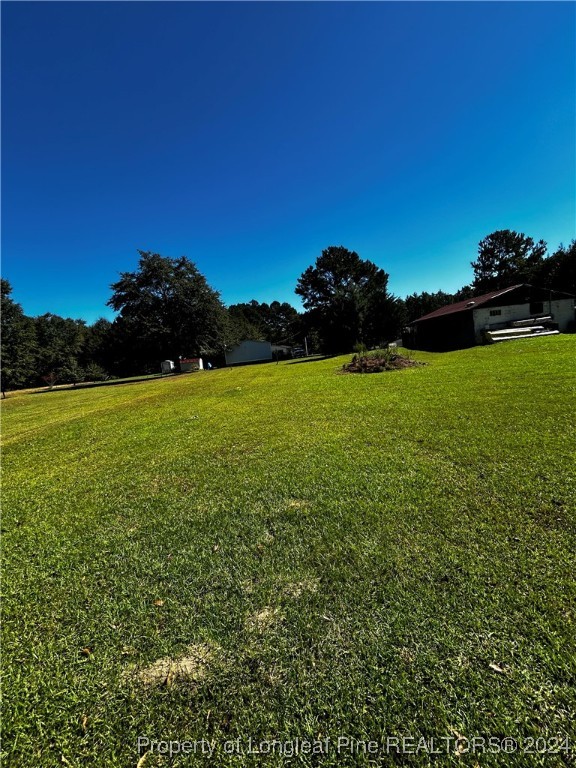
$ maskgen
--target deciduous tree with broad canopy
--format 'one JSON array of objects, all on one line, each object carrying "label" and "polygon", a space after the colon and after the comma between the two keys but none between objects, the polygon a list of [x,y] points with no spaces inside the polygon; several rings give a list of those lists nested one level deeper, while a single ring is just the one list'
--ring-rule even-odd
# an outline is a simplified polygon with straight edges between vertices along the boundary
[{"label": "deciduous tree with broad canopy", "polygon": [[137,271],[121,273],[120,280],[111,285],[113,294],[107,304],[120,313],[115,322],[115,333],[127,342],[126,350],[127,366],[135,370],[156,370],[161,360],[166,359],[178,360],[179,356],[190,356],[216,354],[222,351],[227,340],[226,333],[228,329],[227,314],[218,292],[211,288],[194,263],[185,257],[174,258],[164,257],[157,253],[138,251],[140,255],[139,265]]},{"label": "deciduous tree with broad canopy", "polygon": [[313,266],[308,267],[299,279],[295,290],[296,294],[302,297],[304,306],[308,313],[311,325],[317,329],[320,336],[323,350],[329,353],[350,351],[355,344],[376,345],[396,334],[401,323],[400,315],[402,304],[387,292],[389,274],[370,261],[361,259],[357,253],[342,246],[331,246],[324,250]]},{"label": "deciduous tree with broad canopy", "polygon": [[80,319],[65,318],[49,313],[34,318],[38,349],[36,360],[37,372],[43,380],[52,383],[77,383],[83,379],[84,373],[79,361],[81,357],[86,333],[86,322]]},{"label": "deciduous tree with broad canopy", "polygon": [[244,335],[248,338],[262,338],[274,343],[290,343],[295,341],[302,342],[299,321],[299,316],[297,310],[286,302],[273,301],[269,304],[253,300],[247,303],[240,303],[229,306],[228,311],[234,322],[241,324]]}]

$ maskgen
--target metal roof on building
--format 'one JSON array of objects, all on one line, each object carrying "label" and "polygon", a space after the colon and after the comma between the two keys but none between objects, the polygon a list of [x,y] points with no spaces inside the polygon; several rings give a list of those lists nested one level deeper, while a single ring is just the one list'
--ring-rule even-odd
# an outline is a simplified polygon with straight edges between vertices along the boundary
[{"label": "metal roof on building", "polygon": [[484,304],[523,286],[527,284],[518,284],[513,286],[495,291],[452,304],[447,305],[423,316],[411,322],[415,323],[459,312],[476,309]]}]

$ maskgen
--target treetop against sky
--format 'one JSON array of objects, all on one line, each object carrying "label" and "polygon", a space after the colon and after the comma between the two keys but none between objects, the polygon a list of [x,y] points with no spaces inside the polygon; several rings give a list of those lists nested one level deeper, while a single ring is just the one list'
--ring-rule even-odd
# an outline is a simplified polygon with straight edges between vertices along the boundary
[{"label": "treetop against sky", "polygon": [[470,281],[478,242],[490,232],[508,228],[548,242],[550,251],[575,237],[575,178],[576,8],[570,3],[158,3],[3,2],[2,7],[3,269],[27,315],[50,311],[87,319],[113,314],[105,305],[118,273],[135,269],[139,249],[192,259],[226,303],[279,300],[299,304],[294,291],[299,274],[328,246],[343,244],[388,272],[391,292],[453,290]]}]

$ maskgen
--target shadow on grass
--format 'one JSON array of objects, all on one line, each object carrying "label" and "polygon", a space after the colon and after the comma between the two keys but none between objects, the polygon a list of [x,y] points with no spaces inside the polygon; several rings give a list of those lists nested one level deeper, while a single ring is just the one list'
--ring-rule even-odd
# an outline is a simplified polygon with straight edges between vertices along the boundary
[{"label": "shadow on grass", "polygon": [[101,387],[127,385],[171,378],[185,374],[178,372],[164,375],[159,374],[136,377],[125,379],[117,379],[99,382],[92,382],[64,385],[57,388],[49,389],[41,389],[28,394],[35,395],[61,392],[78,391],[84,389],[88,389]]},{"label": "shadow on grass", "polygon": [[316,362],[332,358],[338,355],[317,355],[315,356],[311,356],[307,358],[295,360],[291,361],[287,363],[289,365],[307,363]]}]

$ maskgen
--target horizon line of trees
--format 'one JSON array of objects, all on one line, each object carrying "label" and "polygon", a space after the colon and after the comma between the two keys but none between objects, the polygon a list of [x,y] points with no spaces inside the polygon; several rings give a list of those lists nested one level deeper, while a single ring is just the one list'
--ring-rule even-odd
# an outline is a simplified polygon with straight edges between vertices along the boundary
[{"label": "horizon line of trees", "polygon": [[120,279],[111,285],[112,295],[107,304],[118,313],[113,322],[102,317],[90,326],[82,319],[64,318],[51,313],[29,318],[12,297],[10,282],[1,278],[1,330],[2,392],[22,387],[88,381],[158,372],[160,360],[199,355],[219,365],[224,361],[224,351],[247,337],[302,347],[306,336],[310,350],[329,354],[352,351],[355,346],[376,347],[396,338],[406,324],[449,303],[471,298],[518,283],[531,283],[544,288],[576,294],[576,240],[548,255],[546,243],[510,230],[498,230],[479,242],[477,259],[471,263],[475,279],[455,293],[440,291],[415,293],[401,299],[388,292],[389,275],[382,269],[342,246],[329,246],[299,278],[294,292],[303,300],[304,312],[299,312],[287,302],[260,303],[254,300],[225,307],[218,292],[211,288],[194,263],[185,257],[174,259],[141,250],[137,271],[120,273]]}]

